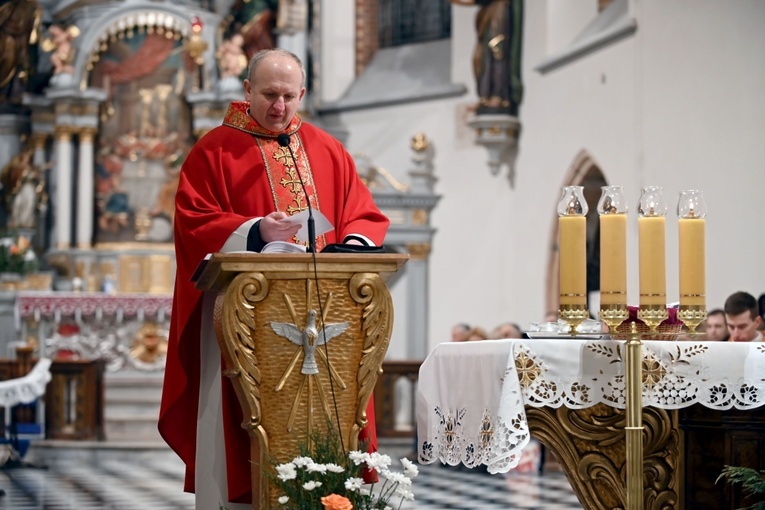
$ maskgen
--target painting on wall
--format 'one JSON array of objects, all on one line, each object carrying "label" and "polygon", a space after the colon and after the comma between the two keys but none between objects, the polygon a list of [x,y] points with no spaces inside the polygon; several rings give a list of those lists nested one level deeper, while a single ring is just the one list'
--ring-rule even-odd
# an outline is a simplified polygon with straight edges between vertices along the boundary
[{"label": "painting on wall", "polygon": [[193,84],[195,65],[184,50],[180,37],[171,32],[146,31],[129,34],[111,41],[102,53],[90,76],[91,85],[108,90],[108,99],[102,106],[96,156],[96,211],[95,244],[135,242],[163,243],[172,242],[173,230],[174,201],[181,163],[192,144],[190,108],[185,101],[185,93]]}]

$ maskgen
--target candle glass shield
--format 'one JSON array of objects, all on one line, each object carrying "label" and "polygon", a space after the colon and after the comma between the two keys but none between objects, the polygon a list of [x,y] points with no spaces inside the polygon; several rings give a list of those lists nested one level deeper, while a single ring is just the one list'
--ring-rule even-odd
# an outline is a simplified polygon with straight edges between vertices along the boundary
[{"label": "candle glass shield", "polygon": [[705,320],[707,316],[705,294],[705,218],[707,214],[707,209],[702,190],[685,190],[680,192],[677,208],[679,231],[680,304],[678,311],[678,317],[688,329],[691,335],[700,334],[695,331],[699,324]]},{"label": "candle glass shield", "polygon": [[609,333],[613,336],[618,328],[629,316],[627,304],[626,265],[626,234],[628,206],[621,186],[603,186],[597,208],[600,219],[600,318],[609,327]]},{"label": "candle glass shield", "polygon": [[662,187],[654,186],[642,188],[638,206],[640,284],[640,304],[637,317],[649,327],[649,336],[654,336],[658,334],[658,326],[669,317],[666,307],[665,218],[667,211],[667,206]]},{"label": "candle glass shield", "polygon": [[569,325],[571,336],[576,335],[578,325],[589,317],[586,300],[586,215],[589,209],[585,199],[582,186],[567,186],[562,188],[562,194],[557,206],[559,218],[559,280],[560,292],[559,317]]}]

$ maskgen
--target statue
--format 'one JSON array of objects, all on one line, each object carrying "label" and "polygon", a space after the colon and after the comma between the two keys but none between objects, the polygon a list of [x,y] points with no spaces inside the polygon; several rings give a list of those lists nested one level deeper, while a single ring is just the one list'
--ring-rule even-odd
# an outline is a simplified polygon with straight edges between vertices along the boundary
[{"label": "statue", "polygon": [[274,32],[276,21],[276,14],[279,4],[278,0],[234,0],[226,20],[230,22],[227,31],[228,35],[239,34],[243,37],[243,48],[248,60],[259,50],[272,48],[276,46]]},{"label": "statue", "polygon": [[521,79],[521,57],[523,10],[523,0],[451,0],[456,4],[480,6],[476,19],[477,44],[475,48],[473,62],[477,91],[480,100],[476,114],[489,113],[501,113],[517,116],[523,90]]},{"label": "statue", "polygon": [[234,34],[228,39],[223,41],[216,53],[220,72],[220,79],[233,78],[237,83],[237,88],[240,88],[239,78],[247,66],[248,62],[243,49],[244,39],[241,34]]},{"label": "statue", "polygon": [[6,207],[9,213],[8,227],[14,229],[32,229],[36,228],[38,213],[47,203],[44,179],[41,169],[32,164],[32,149],[25,149],[13,158],[0,172],[0,177],[5,195]]},{"label": "statue", "polygon": [[28,76],[30,65],[29,50],[31,45],[37,42],[37,29],[41,14],[36,2],[32,0],[0,0],[0,103],[19,99],[23,90],[22,77]]},{"label": "statue", "polygon": [[42,46],[44,51],[52,52],[50,59],[53,66],[53,75],[74,74],[74,69],[72,65],[74,58],[74,49],[71,42],[80,34],[79,29],[73,25],[65,29],[57,25],[51,25],[48,30],[49,37],[44,40]]}]

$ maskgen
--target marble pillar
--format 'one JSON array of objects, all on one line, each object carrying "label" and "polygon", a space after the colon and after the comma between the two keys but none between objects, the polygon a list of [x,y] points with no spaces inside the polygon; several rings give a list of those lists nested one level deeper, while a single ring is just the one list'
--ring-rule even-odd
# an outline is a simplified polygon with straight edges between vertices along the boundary
[{"label": "marble pillar", "polygon": [[71,246],[73,169],[72,165],[73,149],[72,135],[75,130],[70,126],[60,125],[55,128],[54,136],[55,140],[55,170],[56,176],[54,231],[55,247],[61,249],[67,249]]},{"label": "marble pillar", "polygon": [[76,239],[77,248],[88,249],[92,248],[93,230],[94,198],[94,136],[97,129],[89,127],[79,130],[79,143],[77,177],[77,195],[76,206],[77,210]]}]

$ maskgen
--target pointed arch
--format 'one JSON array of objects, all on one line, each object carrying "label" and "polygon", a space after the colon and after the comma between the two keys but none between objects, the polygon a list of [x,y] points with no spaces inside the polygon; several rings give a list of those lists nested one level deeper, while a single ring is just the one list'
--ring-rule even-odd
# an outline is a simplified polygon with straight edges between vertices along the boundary
[{"label": "pointed arch", "polygon": [[[607,181],[599,163],[586,149],[582,149],[575,157],[564,176],[560,186],[584,186],[584,195],[589,207],[589,212],[587,216],[587,243],[588,249],[587,260],[588,272],[594,272],[588,278],[588,292],[593,282],[599,283],[599,224],[596,205],[601,193],[600,187],[607,185]],[[545,313],[559,310],[559,278],[558,219],[556,214],[551,224],[545,286]]]}]

